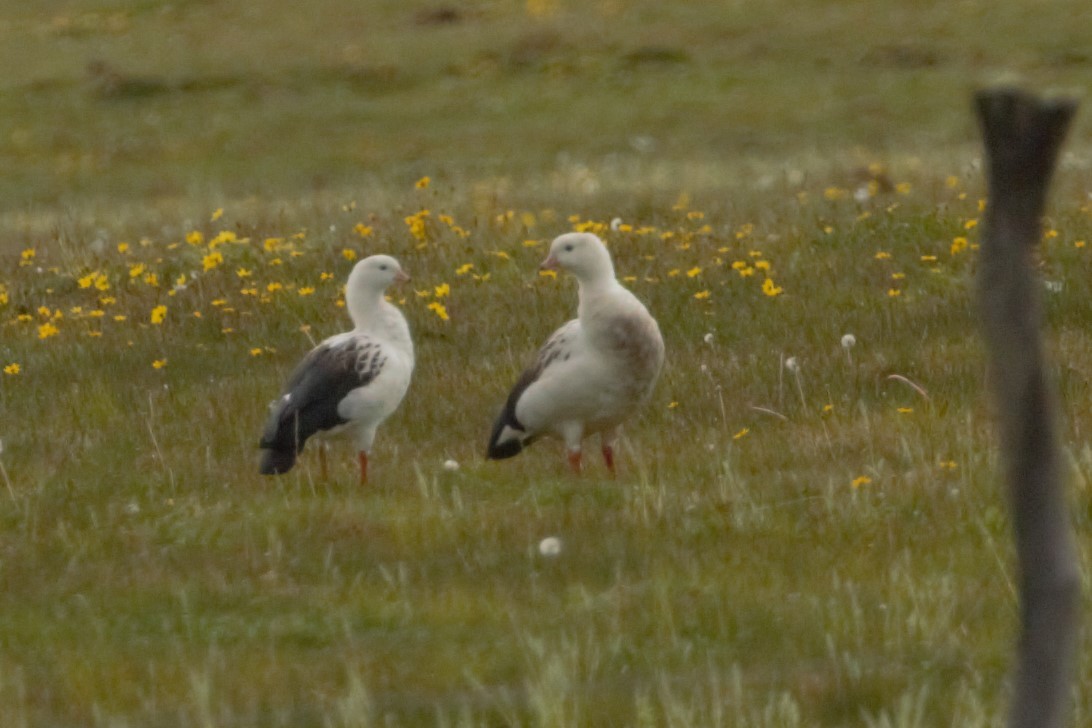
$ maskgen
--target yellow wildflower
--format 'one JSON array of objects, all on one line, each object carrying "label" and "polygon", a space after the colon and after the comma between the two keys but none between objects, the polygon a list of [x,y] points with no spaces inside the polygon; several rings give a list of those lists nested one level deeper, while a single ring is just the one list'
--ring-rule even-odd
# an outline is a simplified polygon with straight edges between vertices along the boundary
[{"label": "yellow wildflower", "polygon": [[224,211],[222,207],[216,209],[212,214],[210,218],[210,222],[214,222],[220,219],[223,215]]},{"label": "yellow wildflower", "polygon": [[218,251],[214,251],[202,257],[203,270],[206,272],[215,268],[223,263],[224,259],[222,254]]},{"label": "yellow wildflower", "polygon": [[702,267],[695,266],[687,271],[686,274],[688,278],[693,278],[699,275],[702,271]]},{"label": "yellow wildflower", "polygon": [[38,337],[43,340],[59,334],[59,329],[51,323],[47,322],[48,323],[41,324],[38,328]]},{"label": "yellow wildflower", "polygon": [[429,185],[431,181],[430,177],[424,176],[415,182],[415,189],[426,189]]},{"label": "yellow wildflower", "polygon": [[249,277],[252,275],[252,271],[242,267],[238,267],[236,271],[237,278],[244,279]]},{"label": "yellow wildflower", "polygon": [[202,232],[195,230],[188,233],[185,238],[186,242],[191,245],[198,246],[202,245],[204,242],[204,236]]},{"label": "yellow wildflower", "polygon": [[297,292],[299,296],[308,296],[314,294],[315,290],[314,287],[307,286],[299,288]]},{"label": "yellow wildflower", "polygon": [[4,374],[13,376],[17,375],[21,372],[21,368],[19,364],[13,362],[3,368]]},{"label": "yellow wildflower", "polygon": [[694,298],[700,300],[708,299],[711,294],[709,290],[705,290],[698,292],[693,295]]},{"label": "yellow wildflower", "polygon": [[353,229],[355,233],[361,237],[370,237],[373,233],[373,228],[362,223],[357,223]]},{"label": "yellow wildflower", "polygon": [[208,243],[210,249],[212,249],[226,243],[238,242],[238,239],[235,233],[231,231],[221,231],[212,239]]},{"label": "yellow wildflower", "polygon": [[131,279],[139,278],[145,272],[146,268],[145,264],[141,263],[138,263],[131,266],[129,270],[129,275]]},{"label": "yellow wildflower", "polygon": [[252,356],[259,356],[263,353],[263,349],[259,347],[249,349],[249,354]]},{"label": "yellow wildflower", "polygon": [[356,260],[358,256],[355,250],[346,248],[341,251],[341,255],[347,260],[350,261]]},{"label": "yellow wildflower", "polygon": [[426,209],[418,212],[413,215],[405,217],[404,220],[414,238],[422,242],[426,241],[428,236],[426,218],[430,216],[430,211]]},{"label": "yellow wildflower", "polygon": [[887,290],[887,295],[892,298],[901,296],[902,292],[900,289],[892,288]]},{"label": "yellow wildflower", "polygon": [[448,296],[450,293],[450,288],[449,284],[445,282],[444,284],[439,285],[434,288],[434,293],[437,298],[442,298]]},{"label": "yellow wildflower", "polygon": [[164,368],[167,364],[167,359],[166,358],[162,359],[157,359],[152,362],[152,367],[157,370]]},{"label": "yellow wildflower", "polygon": [[733,440],[737,440],[741,439],[746,436],[750,433],[750,428],[744,427],[733,435]]},{"label": "yellow wildflower", "polygon": [[781,287],[775,285],[772,278],[766,278],[763,283],[762,290],[765,295],[771,297],[775,297],[781,294],[783,290]]},{"label": "yellow wildflower", "polygon": [[969,219],[964,224],[964,229],[970,230],[976,227],[978,223],[978,219]]},{"label": "yellow wildflower", "polygon": [[464,275],[474,268],[474,264],[470,263],[465,263],[457,268],[455,271],[456,275],[460,276]]},{"label": "yellow wildflower", "polygon": [[885,260],[891,258],[891,253],[884,251],[878,251],[874,256],[875,259],[880,260]]},{"label": "yellow wildflower", "polygon": [[950,254],[955,255],[962,252],[968,248],[968,241],[966,237],[959,236],[953,239],[950,248]]},{"label": "yellow wildflower", "polygon": [[546,277],[554,279],[558,278],[557,277],[557,271],[553,270],[539,270],[539,277]]},{"label": "yellow wildflower", "polygon": [[428,304],[428,309],[434,312],[441,320],[446,321],[450,319],[445,306],[437,301],[434,301]]},{"label": "yellow wildflower", "polygon": [[899,407],[896,411],[900,414],[909,414],[914,411],[912,407]]},{"label": "yellow wildflower", "polygon": [[852,488],[856,489],[863,485],[866,485],[872,483],[872,480],[869,476],[863,475],[855,478],[850,483]]},{"label": "yellow wildflower", "polygon": [[164,305],[158,305],[152,309],[150,316],[150,320],[152,324],[159,325],[165,320],[167,313],[167,307]]}]

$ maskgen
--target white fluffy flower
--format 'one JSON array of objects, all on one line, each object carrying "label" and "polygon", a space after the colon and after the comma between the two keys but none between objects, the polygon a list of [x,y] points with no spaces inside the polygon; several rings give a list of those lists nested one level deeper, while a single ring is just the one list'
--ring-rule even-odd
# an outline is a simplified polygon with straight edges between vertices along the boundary
[{"label": "white fluffy flower", "polygon": [[843,335],[841,339],[841,346],[845,349],[850,349],[856,345],[856,337],[852,334],[848,333]]},{"label": "white fluffy flower", "polygon": [[461,465],[456,461],[452,459],[448,459],[443,463],[443,467],[445,471],[452,472],[458,471]]},{"label": "white fluffy flower", "polygon": [[703,338],[704,343],[712,345],[714,337],[711,332],[705,334]]},{"label": "white fluffy flower", "polygon": [[794,357],[788,357],[784,362],[784,367],[790,371],[795,373],[799,370],[799,366],[797,358],[793,356]]},{"label": "white fluffy flower", "polygon": [[539,553],[543,556],[550,557],[556,556],[561,552],[562,546],[562,542],[558,537],[550,536],[541,540],[538,546]]}]

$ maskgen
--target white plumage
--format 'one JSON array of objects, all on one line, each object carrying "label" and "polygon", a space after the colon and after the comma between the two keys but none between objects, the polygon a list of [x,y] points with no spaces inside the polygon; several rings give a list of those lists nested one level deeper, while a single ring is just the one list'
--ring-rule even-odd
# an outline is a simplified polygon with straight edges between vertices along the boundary
[{"label": "white plumage", "polygon": [[512,457],[543,434],[561,438],[567,447],[570,465],[579,472],[581,464],[581,442],[586,435],[601,433],[603,455],[609,469],[614,472],[613,446],[621,423],[649,398],[664,361],[664,345],[657,323],[642,303],[616,280],[610,254],[600,239],[589,233],[568,233],[553,240],[544,268],[562,268],[576,276],[579,286],[578,316],[554,332],[516,383],[494,427],[486,456],[493,459]]},{"label": "white plumage", "polygon": [[[395,259],[385,255],[375,255],[356,263],[346,285],[346,305],[355,329],[328,338],[310,351],[290,376],[281,396],[273,406],[260,442],[263,452],[260,469],[264,475],[288,472],[309,437],[344,435],[352,439],[358,452],[362,483],[366,482],[368,457],[379,425],[397,408],[407,391],[414,366],[414,350],[407,323],[400,310],[385,299],[384,292],[392,282],[410,280]],[[326,473],[324,452],[320,450],[324,478]]]}]

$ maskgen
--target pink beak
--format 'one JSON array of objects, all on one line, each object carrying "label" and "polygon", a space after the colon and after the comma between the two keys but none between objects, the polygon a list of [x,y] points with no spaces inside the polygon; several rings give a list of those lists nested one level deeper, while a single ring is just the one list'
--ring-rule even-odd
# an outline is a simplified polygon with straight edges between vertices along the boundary
[{"label": "pink beak", "polygon": [[396,273],[394,278],[395,282],[402,283],[408,282],[412,279],[408,274],[401,270]]},{"label": "pink beak", "polygon": [[559,262],[555,256],[550,255],[539,266],[540,270],[557,270],[560,266]]}]

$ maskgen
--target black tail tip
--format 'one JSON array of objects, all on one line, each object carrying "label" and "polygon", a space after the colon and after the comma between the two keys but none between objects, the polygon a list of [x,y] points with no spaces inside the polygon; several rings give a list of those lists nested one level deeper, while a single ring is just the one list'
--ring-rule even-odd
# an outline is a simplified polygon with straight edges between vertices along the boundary
[{"label": "black tail tip", "polygon": [[296,454],[291,451],[284,451],[269,449],[263,450],[259,468],[260,473],[264,475],[274,475],[287,473],[294,466],[296,459]]},{"label": "black tail tip", "polygon": [[523,445],[521,441],[512,439],[501,443],[491,442],[487,451],[486,459],[498,460],[510,458],[519,454],[523,450]]}]

